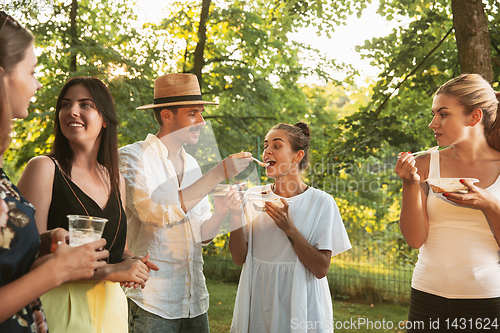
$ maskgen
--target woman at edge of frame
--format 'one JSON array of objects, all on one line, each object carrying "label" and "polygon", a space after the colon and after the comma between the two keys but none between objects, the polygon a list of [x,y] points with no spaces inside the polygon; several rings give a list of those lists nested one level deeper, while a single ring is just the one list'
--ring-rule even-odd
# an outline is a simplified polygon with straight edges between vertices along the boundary
[{"label": "woman at edge of frame", "polygon": [[[403,181],[403,198],[400,219],[400,228],[407,242],[411,247],[419,249],[418,260],[413,274],[410,304],[408,332],[448,331],[481,332],[486,328],[499,331],[500,304],[500,133],[499,94],[494,91],[489,83],[478,74],[463,74],[448,81],[436,91],[431,110],[433,118],[429,125],[439,146],[448,148],[414,158],[410,153],[400,153],[394,170]],[[424,181],[429,178],[459,178],[469,193],[435,193]],[[480,181],[473,184],[463,178],[476,178]]]},{"label": "woman at edge of frame", "polygon": [[[33,206],[25,200],[1,168],[1,182],[0,191],[5,199],[0,202],[0,332],[46,332],[47,328],[42,307],[38,298],[44,293],[68,281],[89,278],[93,275],[95,270],[104,266],[105,262],[100,260],[105,259],[109,254],[107,250],[99,251],[106,243],[103,239],[78,247],[71,248],[65,243],[69,232],[60,228],[39,235],[34,218],[35,212]],[[35,76],[37,63],[32,34],[4,11],[0,11],[0,86],[0,140],[1,166],[4,153],[9,146],[12,118],[21,119],[27,117],[31,97],[42,87]]]}]

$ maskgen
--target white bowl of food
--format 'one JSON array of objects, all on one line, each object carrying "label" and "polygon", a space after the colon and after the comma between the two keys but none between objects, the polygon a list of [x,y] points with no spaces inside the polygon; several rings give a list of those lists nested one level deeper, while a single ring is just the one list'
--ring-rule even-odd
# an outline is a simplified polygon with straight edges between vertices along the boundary
[{"label": "white bowl of food", "polygon": [[[284,207],[284,203],[279,199],[275,198],[267,198],[249,197],[251,198],[246,198],[251,202],[252,202],[255,209],[259,211],[264,211],[265,209],[265,202],[269,202],[275,205],[279,208],[283,208]],[[288,204],[292,201],[287,201]]]},{"label": "white bowl of food", "polygon": [[434,193],[443,193],[447,192],[452,193],[468,193],[468,188],[463,184],[459,181],[462,179],[472,183],[479,182],[479,180],[474,178],[430,178],[426,180],[429,185]]},{"label": "white bowl of food", "polygon": [[243,191],[246,185],[246,182],[242,183],[232,184],[219,184],[213,189],[212,194],[214,196],[225,196],[226,194],[230,189],[232,187],[236,188],[236,190],[241,191]]}]

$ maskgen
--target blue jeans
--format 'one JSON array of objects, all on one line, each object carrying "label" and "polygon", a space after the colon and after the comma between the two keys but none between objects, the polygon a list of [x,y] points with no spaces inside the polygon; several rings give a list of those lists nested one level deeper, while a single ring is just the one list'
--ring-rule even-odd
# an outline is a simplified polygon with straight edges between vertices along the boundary
[{"label": "blue jeans", "polygon": [[129,324],[129,333],[210,333],[209,327],[208,314],[206,313],[193,318],[170,319],[166,319],[146,311],[140,307],[134,302],[128,298],[129,318],[128,316]]}]

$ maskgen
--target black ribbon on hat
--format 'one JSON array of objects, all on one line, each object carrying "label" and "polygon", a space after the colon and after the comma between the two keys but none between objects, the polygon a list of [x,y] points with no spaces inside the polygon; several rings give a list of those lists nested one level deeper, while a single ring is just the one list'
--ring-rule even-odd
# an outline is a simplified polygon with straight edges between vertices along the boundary
[{"label": "black ribbon on hat", "polygon": [[154,100],[154,104],[172,103],[174,102],[193,101],[202,101],[202,95],[185,95],[183,96],[178,96],[159,98],[155,98]]}]

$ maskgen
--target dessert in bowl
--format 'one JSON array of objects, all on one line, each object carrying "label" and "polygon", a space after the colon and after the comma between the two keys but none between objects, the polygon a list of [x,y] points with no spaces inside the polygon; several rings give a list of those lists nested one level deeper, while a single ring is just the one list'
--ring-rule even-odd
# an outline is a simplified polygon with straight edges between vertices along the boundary
[{"label": "dessert in bowl", "polygon": [[[264,211],[265,209],[265,202],[269,202],[275,205],[279,208],[283,208],[284,204],[280,199],[276,198],[267,198],[255,196],[256,197],[249,197],[246,199],[253,203],[254,208],[259,211]],[[287,204],[292,202],[287,200]]]},{"label": "dessert in bowl", "polygon": [[430,178],[426,180],[429,185],[434,193],[443,193],[447,192],[454,193],[468,193],[468,188],[463,184],[459,181],[462,179],[472,183],[479,182],[479,180],[474,178]]}]

